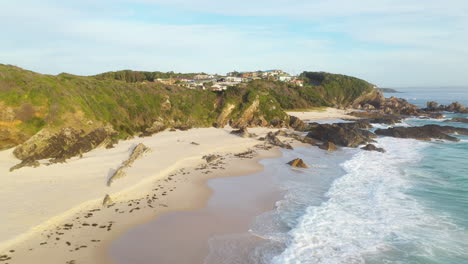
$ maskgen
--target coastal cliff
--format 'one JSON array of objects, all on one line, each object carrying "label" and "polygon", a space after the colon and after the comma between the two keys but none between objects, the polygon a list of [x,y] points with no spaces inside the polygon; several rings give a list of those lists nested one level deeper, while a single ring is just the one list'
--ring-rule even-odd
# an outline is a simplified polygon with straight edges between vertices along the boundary
[{"label": "coastal cliff", "polygon": [[159,75],[148,75],[149,73],[128,71],[90,76],[79,76],[63,73],[55,76],[40,74],[9,65],[0,65],[0,150],[15,147],[14,155],[23,161],[24,165],[33,165],[35,160],[49,159],[53,162],[60,162],[102,145],[109,147],[119,139],[125,139],[135,136],[147,136],[169,128],[184,130],[193,127],[222,127],[228,124],[235,128],[260,126],[273,127],[303,126],[289,116],[284,110],[325,106],[349,106],[361,98],[371,98],[376,93],[371,84],[353,77],[320,72],[305,72],[299,76],[304,82],[304,86],[269,80],[258,80],[232,87],[220,92],[189,89],[176,85],[169,85],[150,81]]}]

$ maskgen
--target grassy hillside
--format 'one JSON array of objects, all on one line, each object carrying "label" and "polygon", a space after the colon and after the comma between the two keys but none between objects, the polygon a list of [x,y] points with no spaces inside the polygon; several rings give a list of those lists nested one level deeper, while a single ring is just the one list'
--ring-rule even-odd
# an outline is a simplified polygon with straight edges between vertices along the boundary
[{"label": "grassy hillside", "polygon": [[[356,78],[335,74],[305,72],[300,77],[307,81],[303,88],[283,82],[260,80],[230,88],[226,91],[217,93],[209,91],[190,90],[179,86],[172,86],[151,82],[153,78],[165,77],[170,73],[123,71],[106,73],[87,77],[68,74],[60,74],[56,76],[36,73],[12,66],[0,64],[0,149],[15,146],[25,141],[37,132],[42,131],[41,136],[34,140],[44,140],[54,134],[65,133],[62,128],[73,128],[83,137],[92,131],[110,125],[117,133],[117,138],[123,138],[150,130],[159,131],[159,127],[200,127],[232,125],[236,127],[245,126],[285,126],[290,119],[283,109],[307,108],[321,106],[348,105],[356,98],[372,90],[372,85]],[[31,149],[35,148],[33,143],[29,142]]]},{"label": "grassy hillside", "polygon": [[277,81],[270,81],[260,80],[249,83],[246,87],[257,90],[266,90],[277,100],[283,109],[303,109],[324,106],[347,106],[353,103],[358,98],[364,94],[370,93],[374,90],[373,85],[363,80],[357,78],[344,75],[333,74],[322,72],[304,72],[299,77],[304,80],[304,86],[302,87],[293,84]]}]

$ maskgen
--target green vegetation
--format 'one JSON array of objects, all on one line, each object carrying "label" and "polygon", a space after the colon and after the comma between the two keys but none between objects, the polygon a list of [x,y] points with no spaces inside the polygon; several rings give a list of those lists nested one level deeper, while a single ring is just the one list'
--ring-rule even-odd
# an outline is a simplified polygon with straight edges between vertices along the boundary
[{"label": "green vegetation", "polygon": [[151,82],[159,78],[165,79],[170,78],[184,77],[185,78],[192,78],[198,74],[205,74],[203,73],[185,73],[163,72],[147,72],[143,71],[121,70],[123,71],[109,72],[100,74],[93,76],[98,79],[105,80],[103,79],[116,80],[120,80],[125,81],[130,83],[135,82],[140,82],[147,81]]},{"label": "green vegetation", "polygon": [[363,94],[372,91],[372,85],[362,80],[348,76],[325,73],[304,72],[301,76],[307,83],[302,87],[283,82],[267,80],[259,80],[233,87],[223,92],[217,92],[194,90],[152,82],[156,78],[165,78],[182,76],[190,77],[195,74],[178,74],[174,73],[126,71],[110,72],[86,77],[62,73],[56,76],[39,74],[12,66],[0,64],[0,115],[8,107],[13,108],[17,120],[23,121],[16,127],[27,135],[31,136],[46,127],[52,130],[68,126],[88,131],[100,126],[110,124],[119,134],[120,139],[143,131],[152,126],[155,121],[159,121],[168,127],[182,126],[189,127],[207,127],[213,125],[227,104],[235,106],[227,118],[236,124],[263,125],[273,121],[282,121],[286,122],[290,119],[283,109],[309,109],[315,107],[339,105],[347,105]]}]

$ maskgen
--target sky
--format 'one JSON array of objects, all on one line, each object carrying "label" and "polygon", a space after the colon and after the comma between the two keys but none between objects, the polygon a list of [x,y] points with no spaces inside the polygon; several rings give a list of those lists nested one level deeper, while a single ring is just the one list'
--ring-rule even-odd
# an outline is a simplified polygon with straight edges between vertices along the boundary
[{"label": "sky", "polygon": [[89,75],[125,69],[152,71],[199,72],[224,74],[232,70],[243,71],[282,69],[295,75],[304,71],[324,71],[355,76],[383,87],[468,85],[468,0],[240,0],[235,1],[215,0],[186,1],[182,0],[0,0],[0,63],[14,65],[30,70],[47,74],[57,74],[63,72],[80,75]]}]

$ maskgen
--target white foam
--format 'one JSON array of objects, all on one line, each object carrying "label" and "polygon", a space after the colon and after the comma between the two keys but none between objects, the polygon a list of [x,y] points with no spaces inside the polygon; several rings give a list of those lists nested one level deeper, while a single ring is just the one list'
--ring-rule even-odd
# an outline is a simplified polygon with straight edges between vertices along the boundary
[{"label": "white foam", "polygon": [[[402,169],[406,163],[416,162],[421,158],[418,151],[430,144],[409,139],[380,138],[377,142],[387,150],[385,154],[362,151],[358,153],[350,160],[342,164],[347,174],[335,181],[326,195],[328,199],[319,206],[310,206],[299,220],[297,226],[289,232],[289,237],[285,251],[273,259],[271,263],[366,263],[366,256],[392,250],[392,239],[398,240],[403,243],[412,240],[414,233],[409,231],[416,229],[424,233],[426,227],[438,226],[428,230],[440,230],[434,236],[448,236],[446,230],[451,228],[449,223],[442,219],[436,219],[426,214],[423,207],[404,193],[412,184],[405,178],[405,173]],[[438,240],[445,241],[443,237],[429,239],[425,237],[431,244],[423,248],[421,254],[431,254],[430,250]]]}]

